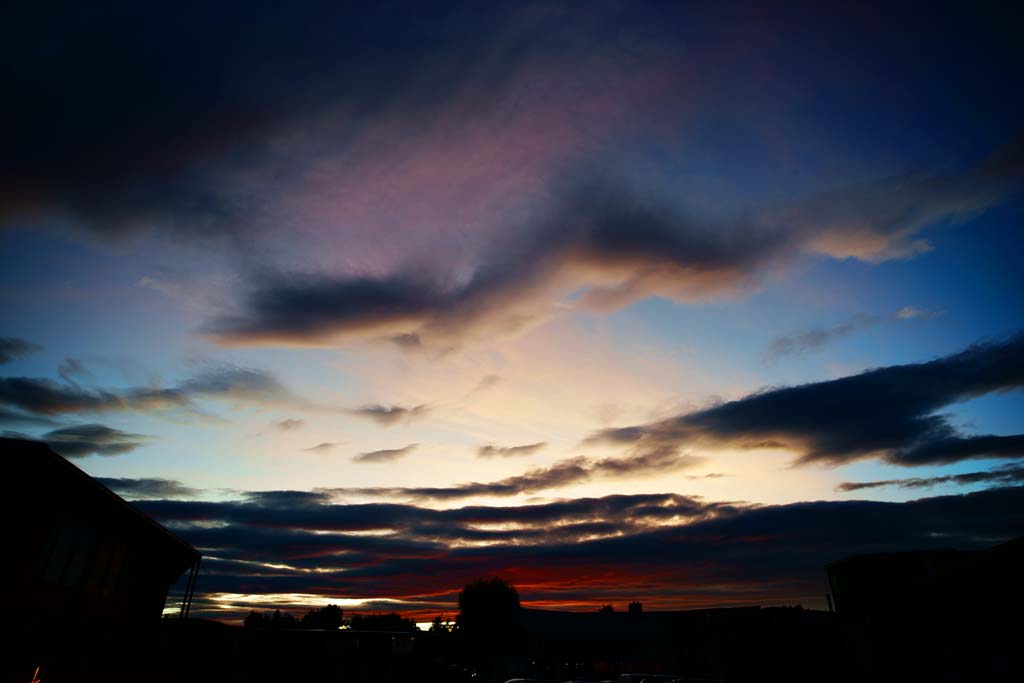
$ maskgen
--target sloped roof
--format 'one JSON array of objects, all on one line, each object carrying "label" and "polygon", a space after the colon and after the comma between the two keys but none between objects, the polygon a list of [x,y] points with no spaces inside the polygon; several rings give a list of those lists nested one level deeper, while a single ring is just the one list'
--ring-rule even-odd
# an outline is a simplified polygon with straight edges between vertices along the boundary
[{"label": "sloped roof", "polygon": [[[170,559],[180,566],[178,573],[182,572],[202,557],[199,551],[57,453],[44,443],[20,439],[0,438],[0,452],[11,489],[3,498],[6,507],[12,508],[8,514],[16,520],[18,515],[30,514],[41,506],[52,508],[79,504],[83,517],[90,513],[111,517],[165,549]],[[68,496],[74,497],[74,502],[64,499]]]}]

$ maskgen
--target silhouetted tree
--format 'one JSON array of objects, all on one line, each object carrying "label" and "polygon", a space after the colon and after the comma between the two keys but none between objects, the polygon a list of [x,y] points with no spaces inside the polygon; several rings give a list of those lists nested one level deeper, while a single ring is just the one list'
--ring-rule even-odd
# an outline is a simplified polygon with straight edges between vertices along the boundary
[{"label": "silhouetted tree", "polygon": [[433,633],[449,633],[452,629],[452,624],[444,620],[443,615],[437,615],[434,619],[430,628],[429,631]]},{"label": "silhouetted tree", "polygon": [[349,623],[353,630],[380,631],[399,631],[416,632],[418,629],[414,621],[394,612],[385,614],[354,615]]},{"label": "silhouetted tree", "polygon": [[612,604],[607,604],[598,609],[598,613],[614,613],[614,608]]},{"label": "silhouetted tree", "polygon": [[290,629],[295,628],[297,622],[291,614],[287,613],[282,613],[279,609],[274,611],[270,624],[271,629],[277,630]]},{"label": "silhouetted tree", "polygon": [[642,615],[643,611],[642,604],[638,601],[632,601],[629,605],[628,609],[628,613],[634,616],[638,616]]},{"label": "silhouetted tree", "polygon": [[460,611],[459,620],[460,629],[473,633],[491,632],[500,631],[505,627],[516,622],[520,604],[518,593],[514,586],[499,578],[473,580],[459,593],[458,602]]},{"label": "silhouetted tree", "polygon": [[335,630],[341,627],[343,620],[343,609],[336,605],[328,605],[320,609],[313,609],[308,611],[302,618],[300,624],[302,629],[318,629]]},{"label": "silhouetted tree", "polygon": [[243,621],[245,628],[266,629],[271,629],[276,630],[296,628],[297,622],[291,614],[287,613],[281,613],[280,610],[276,610],[272,613],[258,613],[252,610]]},{"label": "silhouetted tree", "polygon": [[245,628],[255,629],[262,628],[266,628],[265,619],[264,615],[255,611],[252,611],[244,618],[243,623]]},{"label": "silhouetted tree", "polygon": [[461,646],[473,662],[483,679],[498,679],[501,674],[499,662],[500,656],[524,651],[527,644],[526,633],[519,621],[520,603],[517,590],[510,583],[498,578],[476,580],[466,585],[459,595],[458,636]]}]

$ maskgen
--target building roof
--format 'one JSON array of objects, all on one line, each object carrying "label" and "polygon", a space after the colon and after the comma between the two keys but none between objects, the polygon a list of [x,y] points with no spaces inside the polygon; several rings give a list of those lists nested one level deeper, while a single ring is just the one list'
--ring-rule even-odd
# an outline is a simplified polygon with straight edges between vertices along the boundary
[{"label": "building roof", "polygon": [[200,552],[50,448],[46,443],[19,439],[0,438],[0,452],[11,483],[11,490],[4,496],[5,506],[11,508],[9,515],[16,519],[33,511],[51,512],[55,509],[68,508],[83,517],[96,515],[116,520],[119,525],[129,527],[161,548],[165,556],[161,559],[174,562],[178,575],[202,557]]}]

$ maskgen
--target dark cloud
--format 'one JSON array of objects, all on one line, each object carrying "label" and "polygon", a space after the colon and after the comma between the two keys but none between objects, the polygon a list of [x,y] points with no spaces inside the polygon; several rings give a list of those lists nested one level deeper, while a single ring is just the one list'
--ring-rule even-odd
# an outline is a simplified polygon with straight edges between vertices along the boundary
[{"label": "dark cloud", "polygon": [[[500,128],[525,120],[541,131],[523,147],[551,147],[566,129],[600,131],[568,144],[562,161],[542,158],[543,172],[519,163],[546,188],[534,194],[552,198],[522,225],[479,227],[500,236],[466,248],[457,276],[424,273],[420,264],[373,271],[273,274],[256,267],[237,311],[211,320],[206,330],[225,344],[311,344],[359,334],[413,348],[445,348],[470,334],[515,330],[553,313],[576,291],[572,304],[607,311],[651,295],[687,302],[734,292],[755,282],[763,270],[809,250],[878,261],[922,249],[917,233],[926,226],[974,215],[1001,200],[1021,179],[1020,147],[1007,147],[983,162],[950,173],[922,172],[841,188],[780,208],[738,206],[735,214],[711,220],[680,199],[680,187],[670,187],[660,196],[645,183],[607,177],[598,170],[610,166],[598,151],[622,132],[618,118],[650,124],[650,105],[677,121],[688,101],[712,100],[738,86],[716,78],[711,94],[690,77],[697,45],[677,11],[644,3],[629,8],[599,4],[581,12],[539,3],[488,4],[457,2],[426,10],[411,2],[369,9],[322,2],[294,8],[183,4],[156,20],[129,3],[117,3],[100,19],[71,4],[59,10],[26,9],[8,22],[1,72],[10,90],[22,94],[3,112],[5,128],[20,133],[7,151],[0,220],[43,215],[56,223],[76,222],[106,237],[146,231],[193,240],[220,238],[248,246],[252,232],[281,224],[267,197],[290,196],[284,179],[317,177],[369,157],[403,161],[416,155],[422,130],[467,130],[485,119]],[[322,219],[294,213],[304,197],[316,204],[336,202],[345,179],[331,177],[329,194],[303,186],[284,215],[299,224],[319,224]],[[636,74],[656,74],[648,90],[622,91],[646,80]],[[545,94],[571,97],[549,106]],[[537,200],[532,193],[516,192],[523,201]],[[72,126],[63,113],[79,111]]]},{"label": "dark cloud", "polygon": [[1024,387],[1024,332],[1005,341],[974,345],[959,353],[925,363],[886,367],[834,380],[762,391],[715,407],[648,424],[604,430],[591,437],[592,441],[622,444],[639,449],[671,449],[699,443],[747,448],[760,447],[784,447],[800,452],[798,462],[842,463],[861,458],[879,457],[897,465],[918,465],[955,462],[975,458],[1024,456],[1024,436],[961,435],[940,410],[955,403],[986,394]]},{"label": "dark cloud", "polygon": [[186,486],[181,481],[159,478],[116,478],[96,477],[97,481],[122,496],[131,499],[187,499],[194,498],[201,494],[200,490]]},{"label": "dark cloud", "polygon": [[990,483],[999,485],[1014,484],[1024,482],[1024,465],[1010,464],[992,470],[937,476],[924,478],[906,478],[866,482],[844,482],[837,486],[835,490],[847,492],[874,488],[896,486],[909,489],[930,488],[941,484],[950,483],[960,485],[967,485],[979,483]]},{"label": "dark cloud", "polygon": [[100,424],[82,424],[54,430],[43,434],[41,439],[57,452],[68,458],[81,457],[94,454],[108,456],[122,455],[142,447],[151,438],[144,435],[129,433]]},{"label": "dark cloud", "polygon": [[[698,301],[749,287],[767,266],[784,263],[807,251],[877,260],[903,254],[911,237],[927,225],[977,213],[1005,196],[1024,176],[1024,144],[1013,144],[976,167],[948,177],[927,176],[912,183],[901,177],[849,190],[850,198],[815,198],[793,208],[734,218],[727,223],[700,218],[675,204],[602,180],[560,192],[563,197],[548,214],[483,255],[469,277],[455,284],[415,271],[356,277],[323,275],[262,276],[238,313],[211,321],[206,330],[225,345],[323,343],[349,336],[413,335],[419,344],[447,347],[468,336],[514,331],[556,312],[551,302],[573,291],[580,292],[572,305],[600,311],[613,310],[653,294],[679,302]],[[781,352],[844,334],[870,323],[867,317],[840,329],[778,344]],[[840,226],[860,225],[851,235]]]},{"label": "dark cloud", "polygon": [[[439,534],[442,527],[449,538],[459,538],[461,532],[472,533],[487,525],[545,528],[550,525],[602,523],[613,520],[626,526],[665,522],[680,518],[697,519],[713,515],[733,514],[740,508],[732,504],[703,502],[700,498],[671,494],[612,495],[600,498],[586,498],[511,507],[472,506],[442,510],[393,503],[333,504],[334,492],[330,490],[310,491],[268,491],[244,493],[244,502],[217,503],[194,501],[146,501],[145,508],[168,522],[205,524],[211,521],[221,521],[252,527],[279,527],[293,530],[346,532],[376,530],[403,531],[416,530]],[[514,538],[520,529],[513,529],[506,538]]]},{"label": "dark cloud", "polygon": [[303,419],[287,418],[276,423],[275,427],[282,431],[292,431],[297,430],[303,427],[305,423]]},{"label": "dark cloud", "polygon": [[[414,3],[391,3],[369,10],[344,3],[312,2],[301,9],[233,3],[217,7],[188,2],[156,15],[128,2],[114,2],[101,13],[86,12],[74,3],[26,9],[6,17],[0,74],[18,100],[2,112],[5,127],[21,133],[5,150],[0,219],[49,212],[71,217],[91,231],[108,237],[155,230],[201,241],[253,232],[252,210],[264,203],[252,190],[223,188],[221,180],[258,168],[278,173],[295,173],[297,161],[275,155],[296,125],[314,125],[326,111],[338,122],[318,144],[319,150],[347,148],[358,130],[386,116],[423,123],[473,77],[464,65],[487,62],[493,74],[513,73],[523,58],[511,51],[504,55],[483,37],[497,35],[513,9],[480,11],[468,2],[428,11]],[[493,76],[476,90],[486,100],[506,79]],[[72,125],[61,112],[79,111]]]},{"label": "dark cloud", "polygon": [[538,302],[560,293],[567,276],[591,284],[577,305],[602,309],[613,308],[653,293],[690,301],[737,288],[750,277],[753,267],[781,252],[783,239],[775,231],[740,225],[732,231],[691,220],[670,206],[656,205],[605,187],[572,192],[564,206],[533,229],[526,229],[520,242],[502,245],[486,255],[467,281],[454,285],[421,274],[398,272],[379,277],[294,276],[263,280],[263,285],[251,291],[241,313],[212,321],[207,330],[224,344],[269,344],[325,341],[351,335],[414,334],[422,345],[445,346],[473,333],[514,331],[552,312]]},{"label": "dark cloud", "polygon": [[828,327],[817,327],[789,335],[784,335],[771,340],[765,353],[766,360],[773,361],[783,356],[800,354],[821,349],[840,339],[867,328],[893,321],[934,318],[942,313],[934,311],[925,311],[912,307],[905,307],[891,315],[872,315],[860,313],[845,321]]},{"label": "dark cloud", "polygon": [[210,370],[169,388],[139,387],[120,389],[86,388],[74,383],[60,383],[44,378],[14,377],[0,378],[0,404],[38,415],[54,415],[68,413],[90,413],[116,411],[155,411],[194,408],[193,401],[199,399],[213,399],[242,402],[282,400],[288,398],[288,393],[273,376],[261,371],[233,366],[226,366]]},{"label": "dark cloud", "polygon": [[[1018,187],[1022,176],[1021,145],[1008,145],[987,159],[949,172],[921,171],[838,188],[782,207],[747,206],[736,200],[733,215],[709,217],[686,201],[678,184],[656,193],[651,182],[607,177],[608,158],[624,138],[662,149],[645,135],[654,119],[689,120],[688,102],[738,101],[754,68],[716,68],[739,77],[693,78],[692,64],[722,59],[683,11],[648,3],[596,5],[584,11],[554,7],[549,3],[447,3],[441,9],[400,2],[370,9],[317,1],[303,7],[182,4],[156,18],[125,1],[94,17],[73,3],[21,11],[7,21],[0,75],[17,98],[2,112],[4,127],[20,134],[5,150],[0,224],[75,223],[106,237],[146,231],[185,240],[224,239],[248,249],[255,231],[273,232],[284,218],[314,235],[327,220],[302,209],[346,202],[344,170],[369,159],[373,171],[437,152],[438,138],[424,144],[421,131],[436,131],[446,153],[454,136],[487,121],[497,130],[516,122],[539,136],[507,147],[553,148],[568,131],[582,131],[557,158],[489,158],[485,149],[467,172],[477,184],[495,184],[482,168],[516,167],[532,190],[507,192],[531,210],[500,212],[516,224],[475,226],[486,221],[474,213],[466,222],[485,236],[459,248],[458,262],[427,273],[419,253],[379,269],[347,267],[340,272],[271,273],[268,263],[252,267],[237,311],[210,319],[206,330],[224,344],[316,344],[355,334],[411,347],[447,348],[469,334],[517,330],[570,304],[607,311],[653,295],[686,302],[736,292],[756,282],[763,272],[808,251],[871,260],[904,256],[926,248],[918,233],[930,225],[974,217]],[[788,48],[754,65],[780,61],[805,81],[807,62]],[[819,34],[811,28],[771,30],[758,26],[754,45],[766,35]],[[879,29],[842,22],[875,45]],[[461,186],[452,195],[453,214],[461,209],[472,189]],[[846,64],[848,57],[820,44],[814,60],[825,64],[824,51]],[[903,35],[894,23],[880,22],[894,37]],[[289,198],[275,212],[272,197]],[[394,223],[419,223],[403,214]],[[382,170],[380,186],[394,178]],[[794,24],[826,19],[804,16]],[[355,224],[346,233],[374,227]],[[445,176],[445,163],[430,166]]]},{"label": "dark cloud", "polygon": [[492,445],[485,445],[478,448],[477,453],[478,457],[512,457],[532,455],[547,446],[547,442],[536,442],[536,443],[507,447],[500,447]]},{"label": "dark cloud", "polygon": [[406,422],[425,416],[430,409],[426,404],[422,404],[410,407],[405,407],[397,405],[386,406],[377,404],[363,406],[349,412],[353,415],[372,420],[384,426],[390,426],[400,422]]},{"label": "dark cloud", "polygon": [[456,500],[480,496],[493,496],[504,497],[562,487],[602,478],[628,478],[653,476],[696,466],[704,463],[704,458],[687,455],[680,455],[668,448],[625,457],[596,458],[581,456],[561,460],[550,466],[531,469],[525,473],[490,482],[472,482],[444,487],[371,487],[334,489],[339,495],[402,497],[417,500]]},{"label": "dark cloud", "polygon": [[[627,601],[642,594],[646,606],[673,607],[778,602],[817,603],[826,590],[824,564],[855,554],[949,547],[973,549],[1024,534],[1024,486],[896,503],[864,501],[825,501],[766,506],[712,503],[676,494],[622,495],[510,507],[467,507],[442,510],[395,504],[337,505],[297,491],[250,494],[250,502],[140,501],[139,507],[215,558],[206,571],[201,589],[210,600],[218,593],[307,593],[330,596],[407,600],[413,605],[434,600],[450,607],[463,583],[479,575],[506,575],[518,583],[525,603],[572,598],[586,604]],[[640,586],[657,586],[645,593]]]},{"label": "dark cloud", "polygon": [[288,490],[286,491],[267,491],[245,492],[246,501],[265,508],[280,508],[287,509],[302,508],[319,505],[325,505],[330,503],[330,494],[318,492]]},{"label": "dark cloud", "polygon": [[8,363],[21,356],[40,351],[43,348],[38,345],[24,340],[12,337],[0,337],[0,364]]},{"label": "dark cloud", "polygon": [[25,413],[0,407],[0,424],[16,424],[40,426],[58,426],[61,422],[42,415]]},{"label": "dark cloud", "polygon": [[402,458],[409,454],[418,447],[418,444],[414,443],[401,448],[380,450],[361,453],[352,458],[352,462],[369,463],[378,463],[391,462]]}]

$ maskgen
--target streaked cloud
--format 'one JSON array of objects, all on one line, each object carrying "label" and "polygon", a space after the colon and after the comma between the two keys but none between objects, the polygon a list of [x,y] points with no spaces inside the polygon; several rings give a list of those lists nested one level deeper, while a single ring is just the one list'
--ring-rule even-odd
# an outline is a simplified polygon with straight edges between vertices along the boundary
[{"label": "streaked cloud", "polygon": [[57,426],[61,424],[58,420],[42,415],[27,413],[16,410],[10,410],[0,406],[0,424],[16,424],[32,426]]},{"label": "streaked cloud", "polygon": [[862,482],[843,482],[836,487],[837,491],[847,492],[884,487],[897,487],[909,489],[929,488],[943,484],[969,485],[979,483],[986,483],[998,485],[1014,484],[1024,482],[1024,466],[1015,464],[1009,464],[1001,467],[983,471],[944,475],[924,478],[907,478]]},{"label": "streaked cloud", "polygon": [[538,442],[534,443],[515,446],[501,447],[489,444],[482,446],[477,449],[477,453],[478,457],[515,457],[532,455],[547,446],[547,442]]},{"label": "streaked cloud", "polygon": [[[704,219],[666,199],[648,196],[603,182],[568,190],[548,215],[516,231],[517,238],[479,256],[466,278],[454,283],[414,271],[394,271],[380,276],[292,275],[266,279],[250,291],[239,313],[212,320],[207,329],[214,338],[227,345],[297,345],[334,343],[347,337],[402,338],[413,335],[419,344],[448,347],[468,337],[513,332],[558,312],[558,305],[608,313],[651,295],[679,302],[696,302],[740,292],[755,285],[761,272],[810,251],[874,261],[902,257],[923,248],[913,235],[928,225],[976,214],[1004,197],[1024,176],[1024,145],[1014,144],[1000,150],[980,165],[951,176],[923,176],[913,181],[900,177],[813,198],[791,208],[735,217],[726,223]],[[826,343],[829,336],[840,336],[871,323],[869,317],[807,338],[806,343]],[[564,300],[568,292],[580,292],[573,302]]]},{"label": "streaked cloud", "polygon": [[641,452],[700,445],[745,448],[784,448],[797,452],[800,465],[815,462],[834,464],[875,457],[899,465],[943,464],[978,458],[1014,458],[1024,456],[1024,435],[964,435],[952,425],[948,416],[937,412],[947,406],[982,395],[1024,387],[1024,332],[1003,341],[974,345],[957,354],[923,363],[881,368],[834,380],[766,390],[714,407],[647,424],[602,430],[591,436],[589,441],[625,445]]},{"label": "streaked cloud", "polygon": [[343,445],[343,442],[322,442],[314,446],[304,449],[306,452],[327,453],[333,451],[338,446]]},{"label": "streaked cloud", "polygon": [[425,416],[430,410],[429,406],[424,404],[408,407],[397,405],[386,406],[379,404],[371,404],[349,411],[352,415],[368,419],[386,427],[402,422],[408,422]]},{"label": "streaked cloud", "polygon": [[[821,596],[824,564],[858,553],[929,549],[941,547],[977,548],[1017,536],[1024,527],[1024,486],[896,503],[861,501],[822,501],[763,506],[711,502],[676,494],[643,494],[571,499],[541,504],[504,507],[467,507],[442,510],[397,504],[335,505],[295,492],[268,492],[259,502],[141,501],[136,504],[201,550],[214,554],[201,587],[203,593],[265,594],[314,593],[369,600],[383,598],[431,603],[436,612],[455,603],[457,592],[470,578],[503,574],[518,584],[526,606],[561,600],[582,607],[642,598],[647,609],[672,609],[739,604],[812,602]],[[657,585],[638,596],[638,586]],[[581,567],[589,569],[581,583]]]},{"label": "streaked cloud", "polygon": [[352,458],[352,462],[365,463],[381,463],[392,462],[402,458],[408,455],[417,448],[419,444],[415,443],[400,448],[379,450],[361,453]]},{"label": "streaked cloud", "polygon": [[0,404],[38,415],[56,415],[68,413],[91,413],[125,411],[155,411],[181,409],[194,409],[194,401],[200,399],[213,399],[232,402],[257,402],[282,401],[289,398],[289,394],[273,375],[262,371],[223,364],[170,387],[133,387],[121,389],[88,388],[72,383],[59,383],[46,378],[14,377],[0,378]]},{"label": "streaked cloud", "polygon": [[133,500],[150,499],[168,500],[173,499],[190,499],[199,496],[203,491],[185,485],[181,482],[176,480],[160,478],[122,478],[97,477],[96,481],[122,496]]},{"label": "streaked cloud", "polygon": [[764,355],[766,360],[773,361],[784,356],[793,356],[822,349],[843,338],[848,337],[864,329],[895,321],[934,318],[942,314],[938,311],[927,311],[907,306],[890,315],[884,315],[859,313],[847,320],[828,327],[817,327],[791,334],[777,337],[770,342]]},{"label": "streaked cloud", "polygon": [[561,460],[549,466],[534,468],[522,474],[491,482],[472,482],[443,487],[374,487],[334,489],[336,494],[345,495],[397,497],[418,500],[456,500],[484,496],[506,497],[575,485],[595,479],[619,479],[648,477],[694,467],[705,463],[704,458],[690,455],[679,455],[668,448],[632,456],[600,458],[581,456]]},{"label": "streaked cloud", "polygon": [[14,337],[0,337],[0,364],[6,364],[22,356],[40,351],[42,347],[36,344]]},{"label": "streaked cloud", "polygon": [[68,458],[76,458],[91,455],[113,456],[126,454],[145,445],[152,437],[126,432],[100,424],[93,423],[76,425],[53,430],[42,435],[41,439],[57,452]]}]

